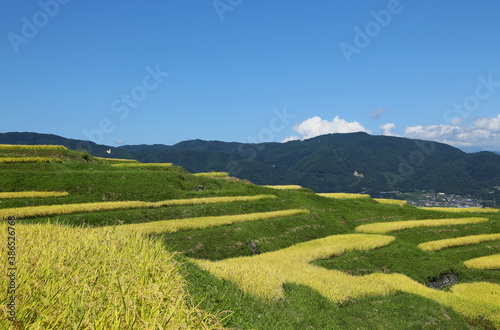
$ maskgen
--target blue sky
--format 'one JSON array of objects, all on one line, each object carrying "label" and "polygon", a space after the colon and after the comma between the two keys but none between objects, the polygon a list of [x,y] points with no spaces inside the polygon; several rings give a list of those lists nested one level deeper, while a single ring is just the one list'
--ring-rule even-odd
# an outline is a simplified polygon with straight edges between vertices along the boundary
[{"label": "blue sky", "polygon": [[0,55],[0,108],[2,112],[0,132],[23,131],[49,133],[116,146],[124,144],[172,144],[189,139],[253,142],[285,141],[308,138],[327,133],[365,131],[375,135],[383,134],[434,140],[465,148],[500,150],[500,19],[500,1],[405,1],[301,1],[227,0],[205,1],[112,1],[42,0],[40,1],[6,1],[0,14]]}]

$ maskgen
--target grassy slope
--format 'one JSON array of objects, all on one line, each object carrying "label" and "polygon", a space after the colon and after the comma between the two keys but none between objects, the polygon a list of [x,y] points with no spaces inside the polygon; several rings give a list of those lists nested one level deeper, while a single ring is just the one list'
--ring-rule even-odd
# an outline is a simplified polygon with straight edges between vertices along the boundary
[{"label": "grassy slope", "polygon": [[[280,199],[245,203],[235,203],[88,213],[22,220],[26,223],[43,222],[49,220],[77,226],[83,225],[99,226],[201,216],[236,214],[296,208],[308,208],[312,213],[295,217],[238,224],[209,229],[158,236],[170,249],[183,252],[179,259],[185,262],[185,273],[191,292],[201,303],[200,307],[218,312],[231,309],[234,313],[224,321],[227,326],[246,328],[300,328],[311,326],[318,328],[399,328],[403,327],[456,328],[468,328],[467,324],[461,315],[428,299],[409,294],[401,293],[393,296],[362,299],[341,306],[335,305],[309,288],[296,285],[285,285],[286,300],[268,306],[245,294],[232,283],[217,279],[187,261],[183,256],[213,260],[252,255],[246,242],[251,240],[257,244],[261,252],[274,251],[302,242],[335,234],[353,233],[356,226],[375,222],[460,217],[470,215],[425,211],[409,206],[382,205],[372,200],[335,200],[318,196],[308,189],[282,191],[235,182],[192,176],[179,167],[155,168],[124,168],[108,166],[113,162],[95,159],[93,164],[79,161],[84,155],[66,151],[41,156],[61,157],[66,164],[0,164],[0,192],[34,190],[70,192],[69,196],[54,198],[1,200],[0,208],[71,203],[128,200],[156,201],[173,198],[269,194],[275,194]],[[484,280],[500,284],[499,271],[466,269],[462,261],[490,254],[500,253],[500,242],[492,242],[440,251],[435,253],[425,252],[415,247],[419,243],[432,240],[484,233],[500,233],[500,215],[481,215],[490,218],[489,223],[463,226],[412,229],[390,234],[397,237],[397,241],[379,250],[351,252],[331,259],[313,262],[323,267],[342,270],[352,274],[366,274],[374,272],[391,272],[402,273],[426,285],[430,279],[451,272],[457,274],[460,281]],[[200,184],[204,185],[205,191],[195,189]],[[26,156],[40,156],[26,151]]]}]

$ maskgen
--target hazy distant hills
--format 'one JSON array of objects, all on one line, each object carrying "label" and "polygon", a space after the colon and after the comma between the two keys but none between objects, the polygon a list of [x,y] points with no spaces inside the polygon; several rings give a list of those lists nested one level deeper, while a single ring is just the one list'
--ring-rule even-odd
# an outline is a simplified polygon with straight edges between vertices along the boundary
[{"label": "hazy distant hills", "polygon": [[[249,180],[257,184],[298,184],[318,192],[365,192],[375,195],[382,191],[391,191],[434,190],[447,193],[470,194],[489,199],[500,198],[500,190],[493,187],[500,186],[500,155],[490,152],[467,153],[446,144],[395,137],[369,135],[365,133],[335,134],[325,135],[302,141],[293,141],[286,143],[272,143],[250,144],[230,142],[194,140],[181,142],[171,146],[158,144],[154,145],[128,145],[115,148],[86,141],[67,139],[56,135],[32,133],[0,133],[0,143],[29,144],[60,144],[72,149],[85,149],[94,156],[132,158],[144,162],[172,162],[185,168],[190,172],[213,171],[228,171],[230,175]],[[111,149],[111,154],[106,153],[107,149]]]}]

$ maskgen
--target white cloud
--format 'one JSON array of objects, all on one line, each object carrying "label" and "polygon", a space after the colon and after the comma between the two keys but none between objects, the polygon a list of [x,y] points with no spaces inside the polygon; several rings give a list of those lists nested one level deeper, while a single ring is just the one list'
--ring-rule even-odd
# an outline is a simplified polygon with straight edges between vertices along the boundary
[{"label": "white cloud", "polygon": [[500,150],[500,115],[490,118],[485,117],[476,119],[472,125],[468,125],[459,126],[461,121],[455,121],[450,125],[411,126],[404,129],[404,137],[419,139],[432,140],[449,144],[458,147],[481,147],[485,149],[496,150]]},{"label": "white cloud", "polygon": [[[406,127],[403,131],[403,137],[416,139],[431,140],[448,144],[457,147],[469,147],[482,148],[486,150],[500,151],[500,114],[494,117],[484,117],[475,119],[472,125],[465,125],[460,119],[454,120],[449,124],[423,126],[419,125]],[[370,130],[364,127],[357,121],[349,122],[337,116],[330,121],[322,119],[318,116],[314,116],[296,125],[291,129],[299,135],[288,136],[280,142],[286,142],[296,140],[302,140],[312,138],[321,135],[333,133],[341,133],[364,132],[371,134]],[[387,123],[379,126],[385,136],[400,136],[393,132],[396,127],[395,123]]]},{"label": "white cloud", "polygon": [[357,121],[351,122],[341,119],[337,116],[331,121],[326,120],[322,119],[318,116],[314,116],[293,127],[292,130],[300,134],[302,137],[293,136],[285,138],[282,142],[285,141],[290,141],[290,139],[307,139],[315,137],[321,135],[333,133],[341,133],[364,132],[371,133],[370,130],[365,128],[360,124]]},{"label": "white cloud", "polygon": [[385,108],[377,108],[374,112],[370,114],[370,117],[374,119],[379,119],[381,115],[387,111],[387,109]]},{"label": "white cloud", "polygon": [[457,134],[460,127],[451,125],[432,125],[423,127],[419,125],[417,126],[412,126],[404,128],[404,136],[411,138],[418,138],[431,140],[442,137],[447,136],[452,136]]},{"label": "white cloud", "polygon": [[474,126],[478,128],[485,129],[495,132],[500,132],[500,114],[496,116],[498,117],[488,118],[479,118],[475,120]]},{"label": "white cloud", "polygon": [[383,135],[390,136],[398,136],[393,131],[393,129],[397,126],[393,123],[385,123],[387,124],[380,125],[379,128],[383,131]]}]

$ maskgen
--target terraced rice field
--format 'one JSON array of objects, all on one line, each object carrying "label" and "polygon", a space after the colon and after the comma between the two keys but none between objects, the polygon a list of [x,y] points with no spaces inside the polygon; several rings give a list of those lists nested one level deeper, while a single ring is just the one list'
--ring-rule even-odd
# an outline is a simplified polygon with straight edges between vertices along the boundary
[{"label": "terraced rice field", "polygon": [[366,194],[345,193],[318,193],[317,195],[330,198],[341,199],[355,199],[366,198],[370,198],[370,195]]},{"label": "terraced rice field", "polygon": [[212,178],[222,178],[230,176],[228,172],[201,172],[199,173],[195,173],[194,175],[196,176]]},{"label": "terraced rice field", "polygon": [[428,227],[434,227],[456,225],[472,224],[486,222],[488,221],[488,218],[452,218],[450,219],[440,219],[436,220],[432,219],[426,220],[415,220],[391,222],[385,222],[373,223],[359,226],[355,228],[356,231],[362,233],[381,234],[385,234],[406,229]]},{"label": "terraced rice field", "polygon": [[431,241],[419,244],[418,247],[426,251],[436,251],[447,248],[460,246],[467,245],[476,244],[489,241],[493,241],[500,240],[500,233],[496,234],[490,234],[474,235],[455,238]]},{"label": "terraced rice field", "polygon": [[126,159],[118,158],[114,158],[98,157],[94,156],[94,158],[102,160],[112,161],[119,162],[137,162],[138,164],[138,161],[133,159]]},{"label": "terraced rice field", "polygon": [[390,286],[379,280],[377,276],[370,276],[356,280],[355,278],[339,271],[330,271],[312,265],[308,262],[321,258],[326,258],[346,252],[356,250],[365,250],[379,248],[392,242],[395,237],[355,234],[336,235],[295,245],[278,251],[266,253],[256,256],[235,258],[214,262],[206,260],[192,260],[216,276],[235,282],[245,291],[265,300],[273,300],[284,298],[283,283],[288,282],[310,286],[333,301],[339,303],[345,301],[350,297],[357,297],[373,295],[381,295],[393,293]]},{"label": "terraced rice field", "polygon": [[382,204],[386,204],[401,205],[406,205],[407,203],[407,201],[405,200],[387,199],[383,198],[374,198],[374,200]]},{"label": "terraced rice field", "polygon": [[50,151],[56,150],[60,150],[58,151],[64,150],[68,150],[67,148],[61,145],[22,145],[4,144],[0,144],[0,150],[18,151],[23,150],[52,150]]},{"label": "terraced rice field", "polygon": [[491,269],[500,270],[500,254],[497,254],[493,255],[482,257],[471,259],[464,262],[465,266],[472,269]]},{"label": "terraced rice field", "polygon": [[153,208],[171,206],[212,204],[238,202],[252,201],[278,198],[273,195],[257,195],[255,196],[238,196],[216,197],[181,199],[177,199],[155,202],[133,201],[109,202],[86,203],[38,206],[28,207],[0,209],[0,220],[5,220],[10,216],[15,216],[19,218],[41,217],[75,213],[104,211],[130,209],[145,208]]},{"label": "terraced rice field", "polygon": [[157,234],[172,233],[180,231],[197,230],[225,225],[252,221],[265,220],[304,214],[308,214],[310,211],[303,209],[295,209],[291,210],[286,210],[267,212],[244,214],[220,216],[204,217],[177,219],[161,221],[157,221],[146,223],[122,225],[118,227],[121,230],[126,230],[148,235]]},{"label": "terraced rice field", "polygon": [[126,162],[124,163],[112,164],[112,166],[117,167],[168,167],[173,166],[173,163],[132,163]]},{"label": "terraced rice field", "polygon": [[[215,316],[196,308],[188,294],[185,282],[179,273],[179,264],[173,260],[174,255],[164,249],[163,245],[136,234],[128,232],[118,232],[108,228],[86,229],[46,224],[26,225],[16,224],[15,231],[20,243],[16,258],[16,280],[19,285],[16,291],[16,316],[18,327],[9,326],[1,329],[25,328],[21,324],[29,325],[29,329],[155,329],[175,328],[182,329],[197,328],[222,328]],[[7,305],[3,302],[0,306],[0,325],[6,326],[10,322],[4,317],[7,313]],[[8,224],[4,221],[0,226],[0,237],[5,243]],[[1,294],[8,291],[9,281],[1,280],[0,287]],[[0,251],[3,256],[7,255],[6,244],[2,244]],[[8,258],[2,258],[2,267],[5,262]]]},{"label": "terraced rice field", "polygon": [[31,163],[63,163],[63,160],[59,158],[53,157],[55,158],[49,157],[0,157],[0,164],[10,164]]},{"label": "terraced rice field", "polygon": [[[391,295],[401,291],[419,295],[449,306],[468,318],[477,320],[478,315],[500,328],[500,285],[484,282],[456,284],[449,292],[431,289],[402,274],[391,274],[375,273],[363,276],[353,276],[337,270],[328,270],[310,264],[312,260],[329,258],[351,251],[377,249],[392,243],[396,237],[381,235],[353,234],[335,235],[294,245],[290,247],[256,256],[232,258],[219,261],[192,259],[192,261],[219,278],[237,283],[242,290],[264,301],[276,301],[285,297],[283,287],[285,283],[301,284],[312,288],[335,303],[342,303],[351,299]],[[415,228],[485,223],[489,218],[453,218],[375,223],[358,226],[355,231],[372,234],[387,233]],[[500,239],[500,233],[491,235],[482,235],[464,240],[456,239],[463,244],[467,242],[481,242],[494,239]],[[482,264],[497,267],[498,255],[479,259]],[[448,243],[447,246],[458,246],[452,244]]]},{"label": "terraced rice field", "polygon": [[271,189],[287,190],[295,189],[299,189],[303,188],[299,185],[265,185],[262,187],[273,188]]},{"label": "terraced rice field", "polygon": [[[273,195],[245,195],[217,197],[198,197],[171,199],[155,202],[130,200],[118,202],[76,203],[8,208],[0,208],[0,220],[6,220],[11,216],[26,218],[56,216],[76,213],[142,209],[172,206],[185,206],[184,213],[189,214],[191,207],[202,214],[219,211],[214,207],[234,203],[234,209],[245,209],[246,202],[254,202],[254,207],[263,212],[244,212],[221,216],[184,217],[97,228],[78,228],[47,224],[18,224],[16,230],[25,243],[18,259],[18,270],[20,277],[19,301],[23,302],[18,311],[19,319],[33,328],[158,328],[221,328],[222,324],[216,316],[197,308],[187,293],[186,282],[179,274],[179,265],[161,243],[144,236],[164,235],[189,231],[187,241],[219,228],[228,228],[215,234],[223,237],[265,222],[266,230],[272,231],[274,223],[292,224],[282,235],[291,237],[301,231],[311,230],[307,240],[284,246],[272,245],[268,252],[256,255],[212,260],[191,258],[190,261],[217,278],[236,284],[242,291],[270,306],[279,306],[287,297],[284,286],[288,284],[301,285],[312,289],[333,303],[343,306],[359,299],[394,296],[401,292],[417,295],[450,307],[474,323],[500,328],[500,285],[481,281],[455,284],[448,291],[432,289],[403,274],[375,272],[359,277],[338,269],[328,269],[313,265],[312,261],[338,257],[347,253],[376,251],[398,244],[401,238],[399,231],[416,228],[444,227],[449,230],[469,225],[489,224],[493,222],[486,217],[411,220],[370,223],[355,227],[341,226],[349,220],[350,208],[344,208],[342,203],[356,206],[365,203],[370,213],[373,207],[388,209],[375,203],[348,200],[371,198],[364,194],[319,194],[336,200],[310,211],[300,196],[293,208],[280,207],[289,203],[286,198],[302,192],[275,191]],[[492,233],[429,241],[417,245],[427,252],[490,241],[500,240],[500,234]],[[0,192],[0,199],[35,198],[72,196],[63,192],[49,191]],[[463,263],[471,269],[499,269],[499,253],[468,260]],[[335,225],[341,233],[318,238],[315,225],[322,230]],[[408,208],[402,201],[377,200],[381,203],[397,204],[405,207],[393,207],[398,213]],[[171,166],[171,164],[137,164],[126,161],[119,166]],[[0,306],[0,322],[5,321],[6,304]],[[321,223],[321,217],[328,213],[339,215]],[[5,240],[7,221],[1,221],[0,229]],[[272,186],[282,190],[302,188],[299,186]],[[0,291],[7,291],[8,282],[0,280]],[[268,232],[270,241],[278,241],[273,232]],[[233,184],[222,180],[212,180],[214,184]],[[175,183],[181,185],[187,177],[181,177]],[[6,244],[0,248],[0,253],[6,255]],[[255,191],[264,191],[259,187],[250,187]],[[191,196],[198,193],[192,186]],[[124,176],[131,170],[122,170]],[[313,196],[315,202],[322,199]]]},{"label": "terraced rice field", "polygon": [[0,199],[22,198],[34,198],[55,197],[61,197],[66,196],[70,193],[66,192],[44,191],[26,191],[24,192],[0,192]]},{"label": "terraced rice field", "polygon": [[470,284],[459,284],[454,286],[451,292],[447,292],[431,289],[401,274],[384,274],[378,273],[362,276],[354,276],[335,270],[329,270],[311,265],[309,262],[316,259],[326,258],[353,250],[366,250],[380,248],[394,241],[394,237],[389,236],[358,234],[336,235],[295,245],[289,248],[256,256],[235,258],[214,262],[206,260],[191,260],[219,278],[235,282],[245,291],[265,301],[280,299],[284,298],[283,283],[290,283],[301,284],[312,288],[334,302],[341,303],[349,299],[394,294],[398,291],[402,291],[419,295],[451,307],[466,316],[473,319],[480,315],[500,328],[500,285],[482,282]]}]

